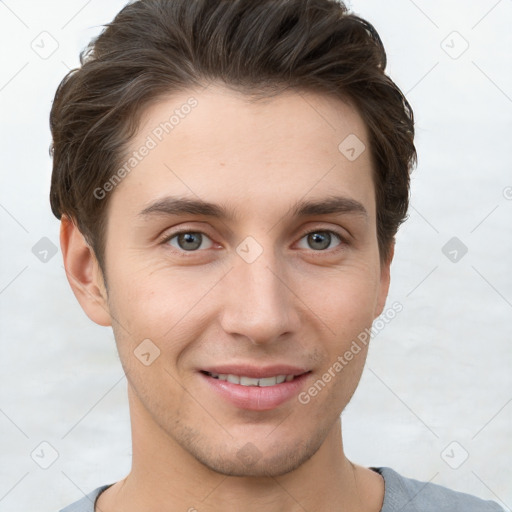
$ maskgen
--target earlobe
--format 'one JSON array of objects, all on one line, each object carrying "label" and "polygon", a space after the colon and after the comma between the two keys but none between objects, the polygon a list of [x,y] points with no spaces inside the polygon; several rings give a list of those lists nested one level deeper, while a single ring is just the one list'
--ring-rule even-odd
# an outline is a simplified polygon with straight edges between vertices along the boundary
[{"label": "earlobe", "polygon": [[93,251],[76,225],[68,216],[61,216],[60,241],[66,275],[74,294],[87,316],[96,323],[103,326],[110,326],[111,322],[103,276],[95,255]]},{"label": "earlobe", "polygon": [[390,268],[393,258],[394,254],[395,240],[393,239],[390,244],[389,250],[389,254],[387,260],[382,262],[380,272],[379,294],[374,319],[381,315],[385,307],[386,301],[388,294],[390,282]]}]

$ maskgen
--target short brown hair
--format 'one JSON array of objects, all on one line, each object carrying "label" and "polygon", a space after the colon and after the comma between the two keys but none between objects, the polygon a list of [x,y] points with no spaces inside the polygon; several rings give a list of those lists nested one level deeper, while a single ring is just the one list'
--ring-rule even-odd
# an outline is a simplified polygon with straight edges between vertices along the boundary
[{"label": "short brown hair", "polygon": [[378,244],[381,260],[387,259],[398,227],[406,218],[409,200],[409,172],[416,161],[413,112],[402,92],[385,73],[386,54],[378,33],[369,22],[349,12],[344,4],[334,0],[139,0],[126,5],[80,55],[81,67],[67,73],[57,89],[50,116],[53,163],[50,197],[51,209],[58,219],[64,214],[73,219],[93,249],[104,272],[104,259],[107,198],[99,200],[93,192],[118,171],[129,141],[136,133],[142,109],[150,103],[170,94],[218,81],[238,91],[269,97],[288,88],[331,94],[354,104],[368,129],[376,192]]}]

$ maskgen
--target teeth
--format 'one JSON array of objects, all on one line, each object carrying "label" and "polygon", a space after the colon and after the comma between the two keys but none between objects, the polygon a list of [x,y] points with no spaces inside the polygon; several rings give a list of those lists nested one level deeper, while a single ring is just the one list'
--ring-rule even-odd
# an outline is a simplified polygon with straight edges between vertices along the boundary
[{"label": "teeth", "polygon": [[244,386],[256,386],[258,385],[259,379],[242,376],[240,378],[240,384]]},{"label": "teeth", "polygon": [[226,380],[231,383],[238,384],[240,384],[240,377],[235,375],[230,374],[228,375]]},{"label": "teeth", "polygon": [[263,378],[259,379],[259,383],[258,385],[262,387],[272,386],[278,384],[279,382],[277,377],[266,377],[268,378]]},{"label": "teeth", "polygon": [[231,374],[225,374],[209,373],[210,376],[217,379],[244,386],[255,386],[266,387],[271,386],[285,382],[289,382],[294,379],[294,375],[280,375],[272,377],[260,378],[253,378],[245,376],[239,376]]}]

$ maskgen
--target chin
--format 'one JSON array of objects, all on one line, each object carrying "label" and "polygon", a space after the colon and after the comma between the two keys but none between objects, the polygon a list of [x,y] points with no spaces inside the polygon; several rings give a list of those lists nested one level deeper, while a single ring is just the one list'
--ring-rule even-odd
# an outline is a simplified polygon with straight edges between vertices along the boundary
[{"label": "chin", "polygon": [[269,444],[263,452],[254,444],[246,439],[237,450],[233,445],[215,448],[210,445],[207,450],[203,450],[197,445],[185,447],[193,457],[209,469],[225,476],[248,477],[275,477],[287,474],[299,468],[317,452],[326,436],[319,432],[314,436],[306,441],[299,440],[284,442],[280,440],[273,444]]}]

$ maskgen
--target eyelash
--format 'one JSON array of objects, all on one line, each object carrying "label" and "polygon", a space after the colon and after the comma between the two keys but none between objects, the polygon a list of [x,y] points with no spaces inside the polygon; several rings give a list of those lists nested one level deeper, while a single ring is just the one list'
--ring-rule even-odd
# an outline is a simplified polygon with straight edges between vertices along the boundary
[{"label": "eyelash", "polygon": [[[334,230],[324,229],[313,229],[303,234],[299,240],[303,239],[309,235],[316,233],[328,233],[335,236],[339,240],[340,244],[334,248],[321,250],[315,250],[311,249],[311,252],[316,253],[320,255],[325,254],[331,254],[343,249],[348,243],[344,236]],[[159,243],[163,245],[168,244],[173,239],[182,234],[193,233],[205,236],[211,240],[211,238],[205,233],[201,231],[189,229],[185,229],[166,235]],[[180,256],[187,257],[191,257],[195,254],[203,252],[207,249],[199,250],[187,251],[173,247],[173,251],[176,251]]]}]

